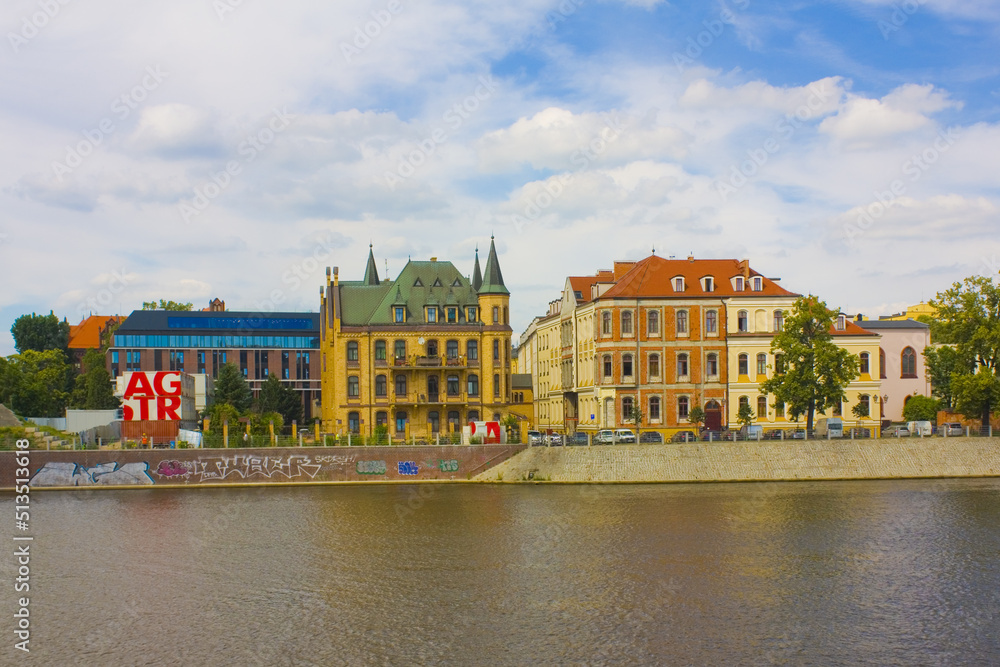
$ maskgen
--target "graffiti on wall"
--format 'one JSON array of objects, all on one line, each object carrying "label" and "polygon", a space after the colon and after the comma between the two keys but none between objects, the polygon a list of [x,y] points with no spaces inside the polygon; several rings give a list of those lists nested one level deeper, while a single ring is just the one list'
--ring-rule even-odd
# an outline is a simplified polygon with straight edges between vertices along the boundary
[{"label": "graffiti on wall", "polygon": [[313,480],[323,466],[307,455],[270,456],[238,455],[222,456],[216,459],[184,461],[162,461],[154,474],[166,481],[176,481],[180,479],[193,483],[212,482],[229,479],[263,479],[279,481],[305,477]]},{"label": "graffiti on wall", "polygon": [[356,467],[357,474],[370,475],[382,475],[386,474],[387,470],[386,462],[382,460],[376,461],[358,461]]},{"label": "graffiti on wall", "polygon": [[411,461],[401,461],[397,463],[397,470],[400,475],[417,475],[419,472],[419,468],[415,462]]},{"label": "graffiti on wall", "polygon": [[32,476],[29,485],[35,487],[112,485],[116,486],[149,485],[155,484],[149,473],[149,464],[144,462],[120,464],[116,462],[103,463],[88,467],[70,462],[48,462]]}]

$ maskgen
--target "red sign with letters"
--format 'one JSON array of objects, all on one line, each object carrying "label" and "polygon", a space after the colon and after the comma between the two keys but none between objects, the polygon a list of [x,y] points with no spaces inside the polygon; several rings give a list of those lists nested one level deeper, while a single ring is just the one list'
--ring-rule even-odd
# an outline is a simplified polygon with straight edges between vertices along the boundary
[{"label": "red sign with letters", "polygon": [[178,421],[181,419],[177,412],[181,406],[181,373],[177,371],[160,371],[156,372],[132,372],[123,395],[123,415],[125,421],[154,420]]}]

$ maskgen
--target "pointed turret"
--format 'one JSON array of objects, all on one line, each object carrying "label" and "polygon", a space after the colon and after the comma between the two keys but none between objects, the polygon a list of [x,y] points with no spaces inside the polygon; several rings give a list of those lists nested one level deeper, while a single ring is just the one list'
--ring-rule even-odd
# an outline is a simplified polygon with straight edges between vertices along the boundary
[{"label": "pointed turret", "polygon": [[504,284],[495,248],[494,238],[491,235],[491,244],[487,262],[480,287],[477,290],[479,294],[499,294],[510,295]]},{"label": "pointed turret", "polygon": [[472,285],[473,289],[478,291],[481,286],[483,281],[480,266],[478,254],[478,244],[476,247],[474,269],[472,277]]},{"label": "pointed turret", "polygon": [[372,250],[372,244],[370,244],[370,251],[365,276],[363,284],[368,286],[379,285],[380,281],[378,276],[377,269]]}]

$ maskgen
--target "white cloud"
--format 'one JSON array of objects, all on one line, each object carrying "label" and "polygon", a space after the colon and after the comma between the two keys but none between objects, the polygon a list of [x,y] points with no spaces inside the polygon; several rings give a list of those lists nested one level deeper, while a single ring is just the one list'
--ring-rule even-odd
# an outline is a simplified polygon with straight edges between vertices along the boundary
[{"label": "white cloud", "polygon": [[929,115],[949,108],[959,108],[959,104],[948,99],[947,94],[929,85],[907,84],[894,90],[879,100],[854,96],[847,101],[835,116],[828,117],[820,125],[820,131],[825,133],[853,148],[869,148],[886,139],[930,126],[932,121]]}]

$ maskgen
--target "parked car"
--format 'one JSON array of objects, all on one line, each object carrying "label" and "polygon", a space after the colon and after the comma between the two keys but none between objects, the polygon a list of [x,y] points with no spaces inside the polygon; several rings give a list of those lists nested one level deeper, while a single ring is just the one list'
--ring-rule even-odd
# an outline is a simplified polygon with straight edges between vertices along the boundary
[{"label": "parked car", "polygon": [[614,438],[614,430],[601,430],[594,438],[593,443],[598,445],[609,444],[613,444]]},{"label": "parked car", "polygon": [[930,421],[922,420],[924,421],[912,421],[907,423],[907,427],[912,435],[916,436],[925,437],[933,435],[933,427]]},{"label": "parked car", "polygon": [[790,437],[783,429],[771,429],[763,432],[762,438],[766,440],[779,440],[784,439]]},{"label": "parked car", "polygon": [[540,432],[536,431],[527,431],[527,437],[529,446],[540,445],[544,444],[544,440],[543,436]]},{"label": "parked car", "polygon": [[634,432],[628,429],[616,429],[614,433],[616,441],[619,443],[636,443],[636,437]]},{"label": "parked car", "polygon": [[559,446],[563,445],[562,434],[552,433],[547,436],[547,441],[550,446]]},{"label": "parked car", "polygon": [[587,433],[579,431],[571,435],[566,435],[566,445],[588,445],[588,437]]},{"label": "parked car", "polygon": [[788,435],[793,439],[806,439],[807,436],[806,429],[802,428],[798,428],[791,431]]},{"label": "parked car", "polygon": [[910,436],[910,431],[905,425],[896,425],[882,430],[882,437],[906,437]]},{"label": "parked car", "polygon": [[639,442],[642,443],[663,444],[663,436],[658,432],[650,431],[640,433]]},{"label": "parked car", "polygon": [[961,424],[957,422],[953,422],[949,423],[944,423],[938,426],[938,434],[944,436],[961,436],[965,434],[965,432]]},{"label": "parked car", "polygon": [[686,430],[688,431],[681,431],[674,433],[671,439],[672,442],[693,442],[697,440],[697,437],[693,431]]},{"label": "parked car", "polygon": [[701,434],[701,441],[717,441],[725,439],[725,434],[723,431],[713,430],[704,430]]}]

